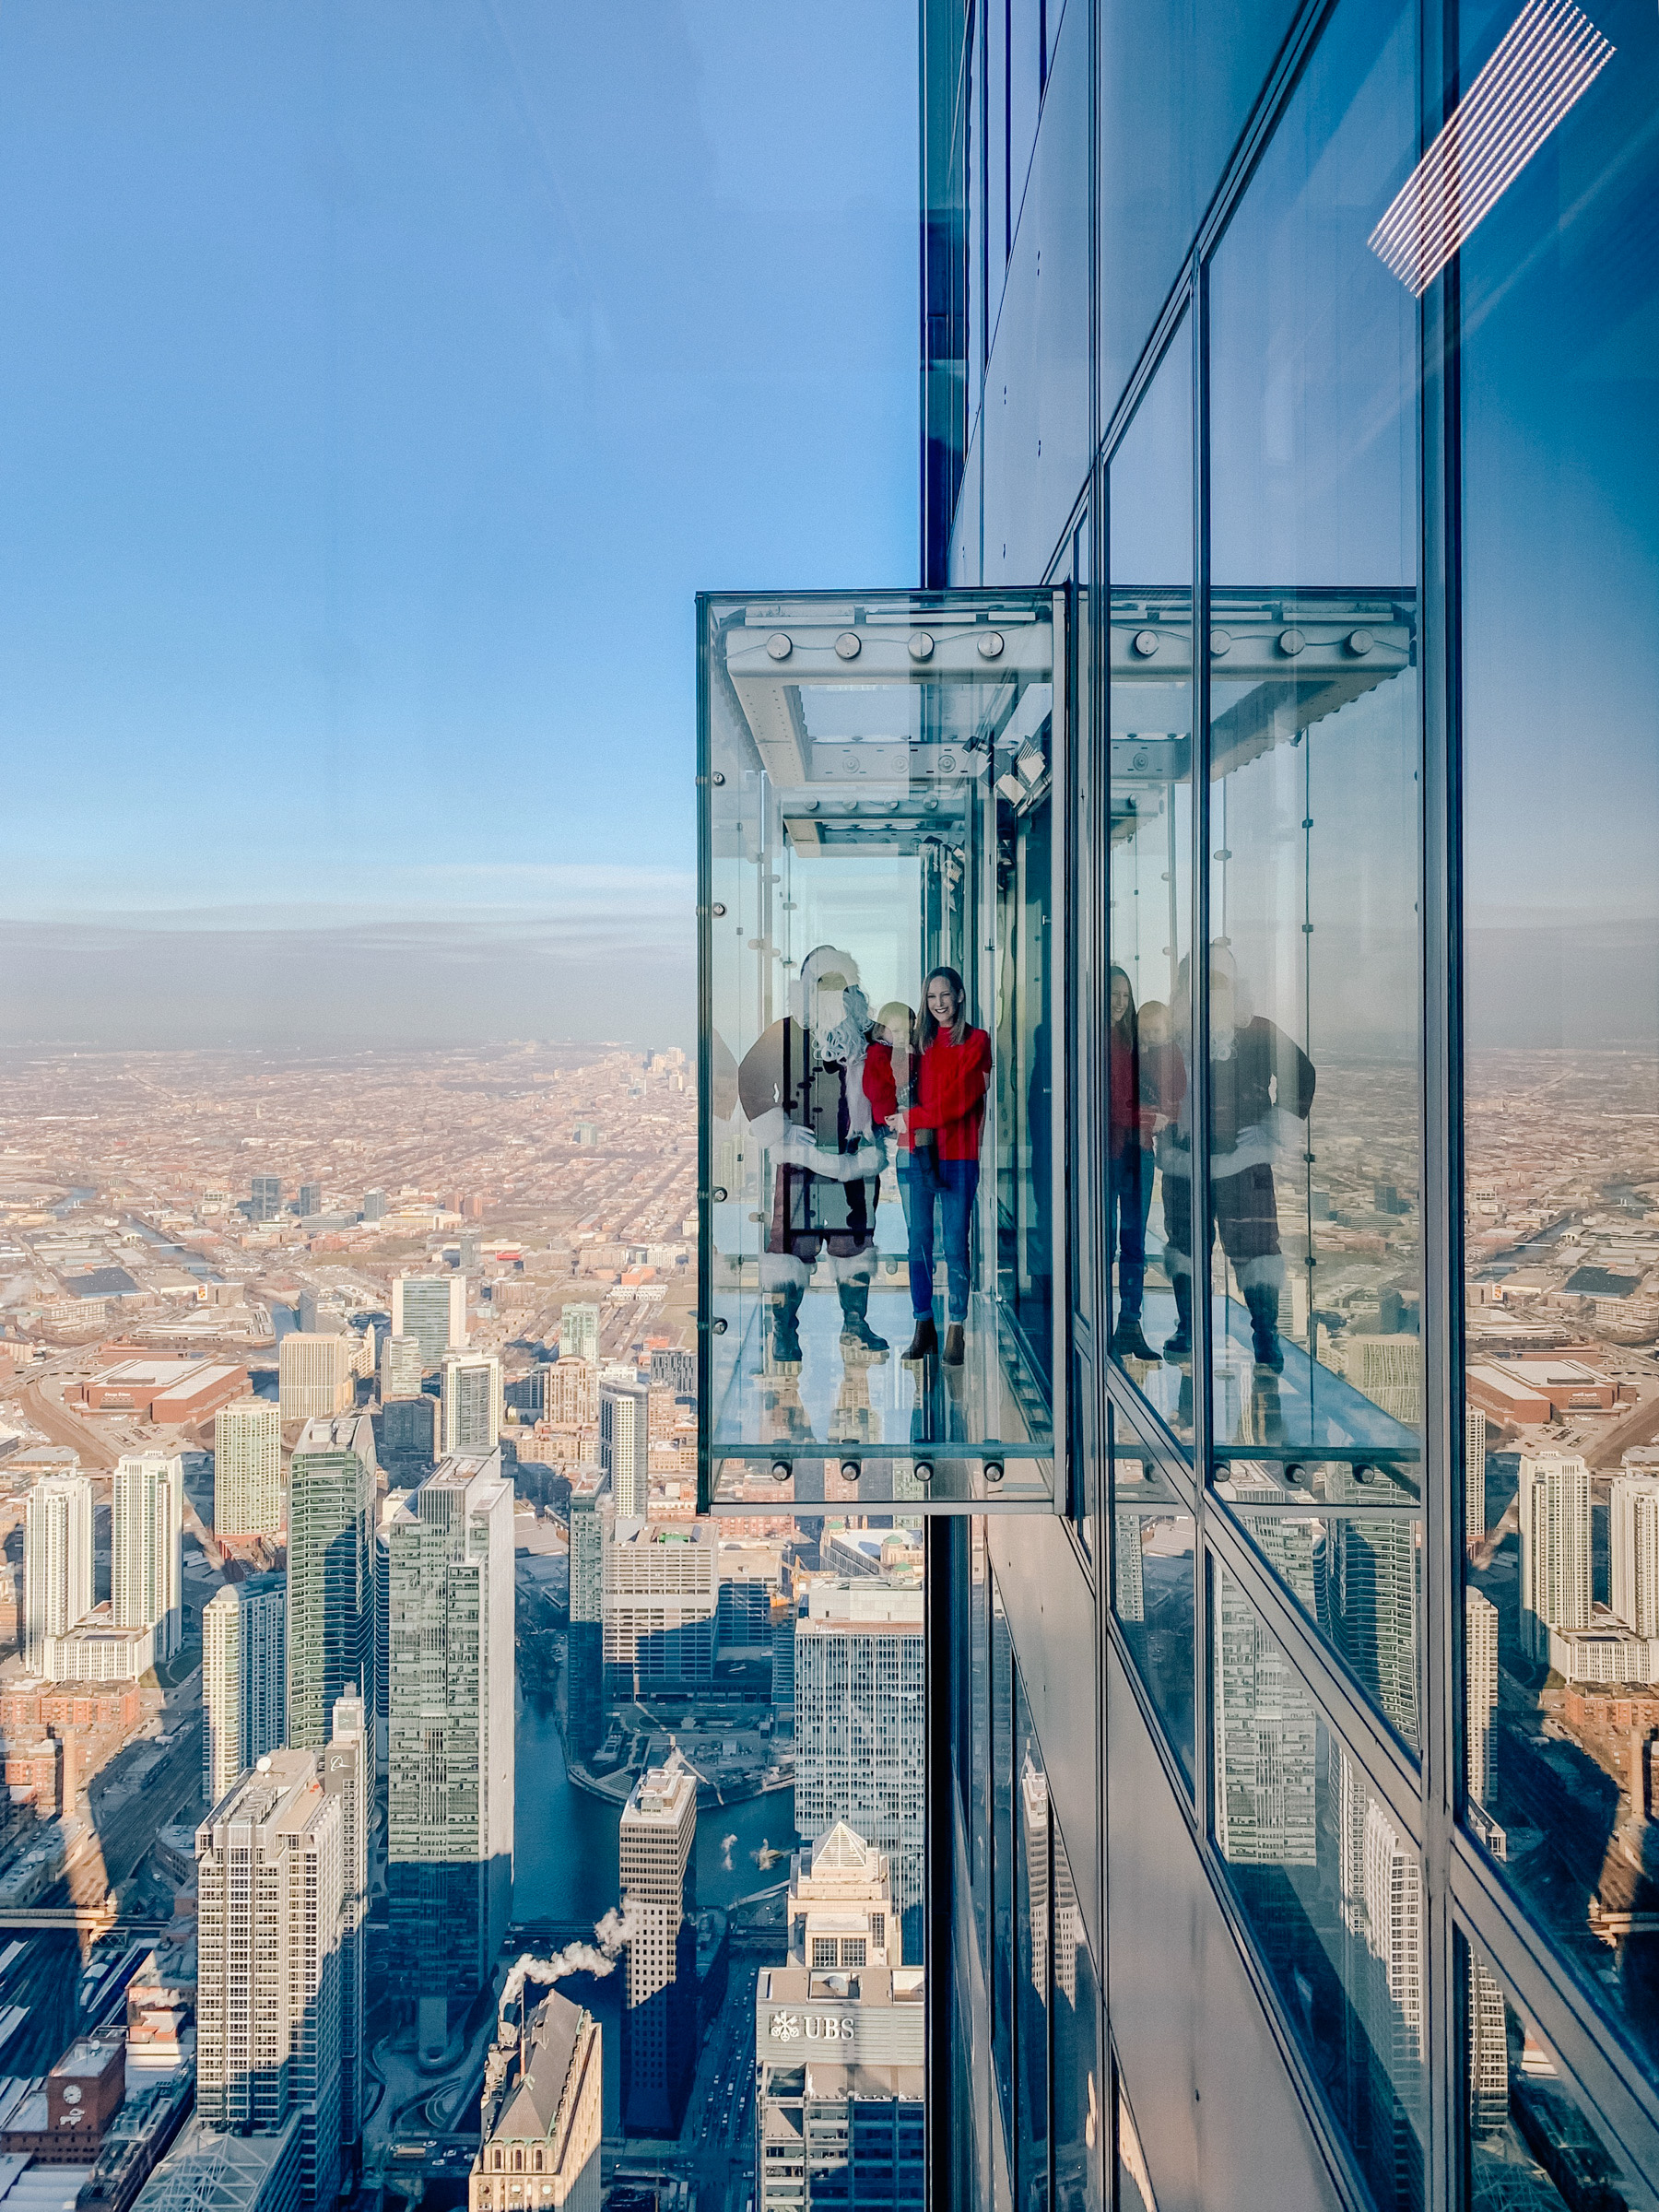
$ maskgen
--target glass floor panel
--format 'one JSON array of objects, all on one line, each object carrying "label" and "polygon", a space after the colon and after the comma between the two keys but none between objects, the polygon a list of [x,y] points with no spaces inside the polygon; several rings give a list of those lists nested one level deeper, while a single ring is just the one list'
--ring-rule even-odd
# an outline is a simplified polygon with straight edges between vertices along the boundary
[{"label": "glass floor panel", "polygon": [[717,1471],[711,1506],[715,1512],[785,1512],[814,1502],[853,1507],[890,1499],[924,1511],[1045,1507],[1053,1500],[1047,1407],[1027,1367],[1017,1334],[1001,1320],[996,1301],[977,1290],[971,1297],[959,1367],[936,1355],[914,1363],[903,1359],[914,1323],[904,1278],[877,1277],[867,1302],[870,1331],[888,1343],[885,1353],[842,1343],[840,1302],[829,1288],[806,1296],[799,1315],[800,1361],[771,1357],[763,1309],[751,1296],[716,1300],[715,1313],[728,1324],[714,1339],[712,1453]]},{"label": "glass floor panel", "polygon": [[[1280,1338],[1285,1367],[1279,1374],[1257,1366],[1252,1356],[1249,1315],[1238,1303],[1217,1295],[1211,1302],[1215,1356],[1214,1452],[1218,1462],[1231,1455],[1287,1463],[1307,1458],[1371,1462],[1384,1467],[1415,1493],[1420,1448],[1416,1433],[1363,1394],[1343,1376],[1310,1359],[1306,1351],[1289,1338]],[[1192,1425],[1191,1364],[1124,1362],[1142,1393],[1175,1435],[1190,1441]],[[1173,1296],[1167,1288],[1147,1284],[1143,1333],[1155,1348],[1174,1333],[1177,1316]]]}]

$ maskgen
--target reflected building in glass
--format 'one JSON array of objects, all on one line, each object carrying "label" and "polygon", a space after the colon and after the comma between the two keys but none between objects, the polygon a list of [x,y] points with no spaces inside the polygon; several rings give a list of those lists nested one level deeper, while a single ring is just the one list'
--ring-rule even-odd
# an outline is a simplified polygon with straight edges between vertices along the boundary
[{"label": "reflected building in glass", "polygon": [[1254,0],[1243,8],[924,2],[921,553],[915,590],[707,596],[700,603],[702,1017],[701,1485],[713,1512],[915,1513],[927,1522],[925,1900],[932,2185],[954,2205],[1652,2206],[1659,2161],[1659,814],[1658,18],[1639,0]]}]

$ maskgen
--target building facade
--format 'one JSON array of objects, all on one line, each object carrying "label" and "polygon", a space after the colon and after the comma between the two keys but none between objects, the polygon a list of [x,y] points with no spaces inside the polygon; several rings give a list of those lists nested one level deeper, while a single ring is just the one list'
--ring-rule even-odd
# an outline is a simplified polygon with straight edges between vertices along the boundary
[{"label": "building facade", "polygon": [[694,1693],[709,1688],[713,1677],[717,1598],[716,1547],[707,1524],[655,1524],[618,1514],[602,1536],[602,1600],[605,1695],[612,1700],[653,1694]]},{"label": "building facade", "polygon": [[619,1518],[644,1518],[649,1509],[649,1388],[623,1370],[601,1371],[598,1391],[599,1447],[601,1467],[610,1480],[611,1493]]},{"label": "building facade", "polygon": [[357,1339],[349,1334],[291,1332],[284,1336],[278,1348],[279,1409],[281,1422],[326,1420],[347,1411],[354,1397]]},{"label": "building facade", "polygon": [[46,1638],[65,1636],[92,1607],[94,1581],[94,1495],[90,1479],[79,1474],[41,1478],[29,1491],[25,1511],[25,1559],[24,1562],[25,1653],[30,1668],[37,1672],[44,1665]]},{"label": "building facade", "polygon": [[513,1853],[515,1678],[512,1488],[496,1453],[449,1458],[388,1516],[382,1530],[387,1551],[387,1876],[390,1920],[388,1972],[399,2002],[441,1999],[464,2010],[488,1978],[511,1915]]},{"label": "building facade", "polygon": [[[950,2201],[1019,2201],[1090,2166],[1085,2112],[1108,2112],[1117,2170],[1090,2186],[1147,2205],[1568,2203],[1595,2185],[1647,2203],[1659,2144],[1642,1861],[1651,1809],[1615,1700],[1645,1659],[1646,1499],[1574,1419],[1637,1391],[1625,1311],[1642,1297],[1643,1150],[1595,1116],[1650,1111],[1659,1053],[1651,1006],[1659,968],[1652,912],[1653,868],[1633,852],[1659,811],[1651,642],[1604,695],[1606,721],[1575,714],[1553,612],[1594,575],[1616,623],[1653,600],[1655,358],[1633,335],[1659,287],[1651,227],[1659,25],[1639,7],[1336,6],[1141,10],[924,6],[924,582],[1066,585],[1075,653],[1066,810],[1069,1454],[1066,1515],[934,1524],[952,1794],[968,1845],[934,1862],[975,1901],[968,1961],[935,1912],[941,1954],[960,1961],[938,2057],[966,2077]],[[1077,1898],[1070,1995],[1019,1924],[1040,1875],[999,1854],[1043,1775],[1050,1897],[1061,1868]],[[1162,1123],[1135,1163],[1140,1251],[1082,1135],[1134,1045],[1141,1100]],[[1241,1149],[1252,1057],[1274,1060],[1277,1128]],[[1618,1571],[1594,1565],[1603,1515]],[[1112,1030],[1117,976],[1134,1010]]]},{"label": "building facade", "polygon": [[214,1534],[221,1538],[279,1534],[286,1528],[286,1500],[281,1461],[281,1410],[267,1400],[249,1397],[219,1409],[214,1419]]},{"label": "building facade", "polygon": [[175,1656],[182,1638],[182,1559],[183,1463],[180,1454],[146,1453],[124,1454],[117,1463],[113,1482],[112,1581],[112,1613],[118,1629],[151,1629],[153,1660],[164,1662]]},{"label": "building facade", "polygon": [[394,1278],[392,1288],[392,1335],[415,1337],[419,1346],[422,1370],[437,1369],[446,1351],[465,1349],[466,1343],[466,1284],[464,1275],[448,1273],[441,1276],[401,1275]]},{"label": "building facade", "polygon": [[571,1747],[582,1757],[595,1747],[603,1734],[605,1668],[604,1638],[604,1589],[605,1558],[615,1520],[600,1475],[586,1472],[572,1478],[568,1511],[569,1547],[569,1620],[566,1675],[567,1730]]},{"label": "building facade", "polygon": [[335,1702],[349,1691],[366,1692],[373,1680],[374,1601],[372,1539],[377,1466],[371,1420],[365,1413],[308,1422],[295,1446],[289,1466],[289,1525],[287,1570],[287,1745],[319,1751],[324,1747]]},{"label": "building facade", "polygon": [[278,2133],[295,2112],[300,2119],[300,2201],[327,2206],[335,2199],[341,2168],[342,2027],[339,1948],[343,1882],[342,1805],[324,1791],[314,1752],[285,1749],[264,1758],[196,1832],[199,1909],[197,2012],[197,2112],[205,2123],[228,2132]]},{"label": "building facade", "polygon": [[267,1572],[222,1586],[203,1610],[204,1795],[208,1806],[215,1806],[249,1767],[283,1745],[286,1734],[286,1577]]},{"label": "building facade", "polygon": [[697,1996],[696,1876],[697,1783],[677,1756],[665,1767],[646,1769],[630,1793],[619,1823],[619,1865],[624,1920],[631,1931],[627,1943],[621,2052],[623,2124],[626,2133],[659,2136],[678,2135],[696,2056]]},{"label": "building facade", "polygon": [[445,1353],[441,1363],[441,1451],[444,1455],[487,1454],[494,1450],[500,1439],[503,1405],[502,1368],[499,1355],[453,1351]]},{"label": "building facade", "polygon": [[803,1835],[818,1836],[843,1821],[889,1859],[897,1910],[918,1924],[924,1888],[924,1599],[922,1592],[864,1582],[814,1583],[794,1634],[795,1825]]},{"label": "building facade", "polygon": [[555,1991],[528,2012],[495,2112],[485,2115],[483,2141],[468,2181],[468,2212],[530,2212],[543,2206],[568,2212],[601,2212],[600,2157],[603,2128],[602,2035],[594,2017]]}]

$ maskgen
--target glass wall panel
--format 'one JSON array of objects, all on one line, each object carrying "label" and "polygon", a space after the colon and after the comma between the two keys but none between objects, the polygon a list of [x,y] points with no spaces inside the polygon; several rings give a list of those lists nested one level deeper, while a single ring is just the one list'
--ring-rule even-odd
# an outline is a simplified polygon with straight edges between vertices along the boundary
[{"label": "glass wall panel", "polygon": [[705,976],[710,1003],[705,1234],[712,1384],[703,1411],[717,1506],[754,1512],[758,1496],[834,1505],[968,1496],[989,1489],[988,1504],[1032,1503],[1051,1495],[1053,1299],[1052,1054],[1053,811],[1058,594],[1030,592],[704,601],[701,676],[705,730]]},{"label": "glass wall panel", "polygon": [[1010,2159],[1014,2142],[1016,1983],[1015,1893],[1017,1773],[1014,1715],[1014,1665],[1011,1642],[1001,1597],[993,1576],[990,1651],[991,1680],[991,1809],[992,1944],[991,2001],[992,2065],[1002,2126],[1002,2140]]},{"label": "glass wall panel", "polygon": [[1053,1829],[1051,1971],[1053,2074],[1052,2116],[1053,2197],[1057,2212],[1101,2212],[1103,2120],[1098,2026],[1099,1980],[1087,1939],[1076,1884],[1058,1823]]},{"label": "glass wall panel", "polygon": [[1177,987],[1190,947],[1192,889],[1192,376],[1190,330],[1182,321],[1111,462],[1108,479],[1111,624],[1107,659],[1110,794],[1109,984],[1109,1099],[1105,1101],[1108,1257],[1112,1294],[1112,1351],[1180,1437],[1191,1438],[1191,1370],[1159,1363],[1164,1345],[1180,1339],[1179,1306],[1189,1277],[1171,1263],[1171,1237],[1179,1236],[1191,1144],[1181,1149],[1191,1041],[1178,1028],[1183,1004]]},{"label": "glass wall panel", "polygon": [[1138,0],[1135,6],[1099,8],[1100,379],[1103,418],[1109,418],[1137,361],[1163,305],[1177,283],[1194,235],[1296,11],[1290,0]]},{"label": "glass wall panel", "polygon": [[1216,1463],[1215,1494],[1227,1500],[1260,1553],[1340,1655],[1409,1748],[1419,1752],[1420,1654],[1423,1558],[1421,1512],[1418,1500],[1391,1468],[1360,1461],[1285,1462],[1238,1457]]},{"label": "glass wall panel", "polygon": [[1659,2199],[1652,2182],[1617,2159],[1595,2131],[1545,2039],[1519,2009],[1483,1955],[1459,1936],[1457,1968],[1462,2005],[1468,2201],[1474,2212],[1654,2212]]},{"label": "glass wall panel", "polygon": [[[1659,2078],[1658,1667],[1659,1389],[1653,1355],[1659,1324],[1659,266],[1653,222],[1659,196],[1659,20],[1653,8],[1610,0],[1589,12],[1613,50],[1462,250],[1465,841],[1465,1525],[1469,1546],[1464,1676],[1469,1824]],[[1491,57],[1511,22],[1509,9],[1471,4],[1463,9],[1465,81]],[[1582,634],[1563,618],[1587,606],[1595,618]]]},{"label": "glass wall panel", "polygon": [[1158,2212],[1146,2159],[1120,2070],[1115,2069],[1117,2079],[1115,2141],[1115,2212]]},{"label": "glass wall panel", "polygon": [[[1210,274],[1211,536],[1208,1097],[1214,1430],[1218,1447],[1247,1445],[1265,1465],[1328,1458],[1336,1496],[1362,1465],[1404,1499],[1415,1493],[1421,1418],[1418,875],[1420,723],[1417,642],[1417,306],[1365,241],[1411,166],[1417,140],[1416,10],[1409,6],[1344,0],[1322,37],[1215,256]],[[1182,1009],[1191,988],[1184,971],[1174,987]]]},{"label": "glass wall panel", "polygon": [[1169,1477],[1114,1411],[1112,1431],[1111,1516],[1112,1612],[1190,1789],[1194,1776],[1194,1520]]},{"label": "glass wall panel", "polygon": [[1050,1991],[1053,1937],[1051,1852],[1052,1825],[1047,1777],[1018,1667],[1015,1671],[1015,1823],[1017,1970],[1016,2018],[1018,2062],[1015,2163],[1016,2202],[1028,2212],[1038,2212],[1048,2204],[1049,2144]]},{"label": "glass wall panel", "polygon": [[1422,2204],[1425,2120],[1422,1869],[1418,1855],[1369,1788],[1359,1764],[1328,1725],[1292,1665],[1225,1569],[1211,1562],[1214,1840],[1292,2027],[1381,2207],[1400,2212]]}]

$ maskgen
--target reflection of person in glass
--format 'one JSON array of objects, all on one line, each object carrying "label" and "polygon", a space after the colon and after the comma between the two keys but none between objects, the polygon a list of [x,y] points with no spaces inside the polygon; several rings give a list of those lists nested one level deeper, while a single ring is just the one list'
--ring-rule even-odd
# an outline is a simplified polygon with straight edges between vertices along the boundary
[{"label": "reflection of person in glass", "polygon": [[[1256,1365],[1277,1371],[1284,1367],[1277,1318],[1285,1269],[1279,1239],[1272,1159],[1293,1135],[1297,1151],[1306,1150],[1305,1125],[1314,1095],[1315,1069],[1299,1045],[1266,1018],[1253,1015],[1229,948],[1218,944],[1210,951],[1209,1064],[1210,1182],[1214,1231],[1234,1270],[1250,1315]],[[1193,1291],[1190,1086],[1179,1118],[1160,1141],[1167,1257],[1178,1310],[1177,1332],[1163,1347],[1166,1359],[1190,1358]],[[1177,1034],[1190,1034],[1190,977],[1183,960],[1173,1013]]]},{"label": "reflection of person in glass", "polygon": [[864,1079],[869,1015],[853,957],[832,947],[820,947],[808,954],[790,992],[790,1012],[769,1028],[747,1052],[738,1074],[739,1098],[755,1135],[770,1151],[773,1167],[772,1211],[766,1250],[760,1256],[760,1280],[772,1298],[772,1358],[782,1363],[801,1360],[798,1319],[812,1267],[826,1253],[841,1300],[842,1354],[885,1355],[888,1344],[869,1328],[867,1312],[874,1262],[874,1222],[882,1158]]},{"label": "reflection of person in glass", "polygon": [[1145,1268],[1144,1231],[1147,1213],[1142,1182],[1150,1182],[1151,1161],[1143,1156],[1139,1044],[1132,983],[1126,971],[1115,965],[1110,969],[1108,1218],[1108,1268],[1115,1256],[1117,1271],[1117,1317],[1110,1347],[1112,1357],[1153,1361],[1157,1357],[1142,1334],[1141,1318]]},{"label": "reflection of person in glass", "polygon": [[979,1178],[979,1153],[991,1063],[990,1036],[967,1022],[965,985],[958,971],[937,967],[926,979],[911,1105],[894,1108],[887,1118],[902,1140],[898,1167],[909,1236],[909,1273],[915,1328],[906,1359],[928,1359],[939,1349],[933,1309],[935,1209],[941,1217],[947,1274],[947,1320],[944,1358],[948,1364],[961,1364],[970,1295],[970,1222]]}]

